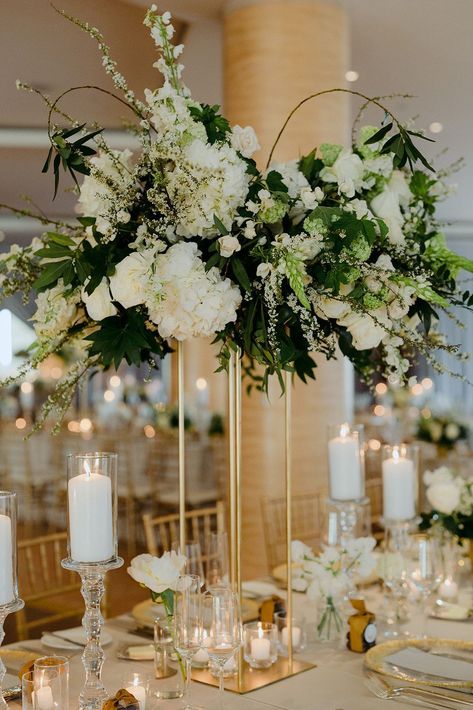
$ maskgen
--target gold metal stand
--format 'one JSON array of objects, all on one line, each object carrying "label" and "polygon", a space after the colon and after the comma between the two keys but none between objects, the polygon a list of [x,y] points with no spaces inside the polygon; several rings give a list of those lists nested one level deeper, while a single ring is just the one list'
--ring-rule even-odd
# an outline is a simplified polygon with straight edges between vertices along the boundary
[{"label": "gold metal stand", "polygon": [[[280,657],[270,668],[262,670],[251,669],[243,659],[243,653],[239,654],[239,669],[236,675],[225,680],[225,688],[235,693],[244,694],[316,667],[313,664],[293,658],[292,618],[293,614],[292,583],[292,557],[291,552],[292,528],[292,385],[290,373],[285,373],[285,485],[286,497],[287,577],[288,581],[287,600],[288,658]],[[242,390],[241,351],[231,351],[229,366],[228,385],[229,410],[228,415],[229,437],[229,506],[230,528],[230,575],[232,587],[242,599],[241,542],[241,497],[242,491],[241,462],[242,440],[241,432],[242,418]],[[178,342],[179,458],[179,501],[181,550],[185,542],[185,450],[184,427],[184,373],[183,344]],[[218,679],[213,677],[208,669],[192,669],[193,680],[218,687]]]},{"label": "gold metal stand", "polygon": [[178,453],[179,473],[179,537],[181,554],[185,554],[186,534],[186,521],[185,517],[186,507],[186,483],[185,460],[185,413],[184,411],[185,401],[184,374],[184,342],[178,341],[177,347],[178,369],[178,435],[179,449]]}]

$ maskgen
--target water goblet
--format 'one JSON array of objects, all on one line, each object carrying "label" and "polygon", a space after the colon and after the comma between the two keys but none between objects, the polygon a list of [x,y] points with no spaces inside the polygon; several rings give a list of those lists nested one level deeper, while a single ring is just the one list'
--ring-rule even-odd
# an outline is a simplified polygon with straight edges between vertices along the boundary
[{"label": "water goblet", "polygon": [[429,614],[429,600],[431,595],[438,587],[442,578],[442,570],[438,540],[425,534],[417,534],[412,536],[411,547],[411,562],[410,579],[420,593],[420,597],[423,610],[423,623],[420,635],[421,638],[427,638],[427,629]]},{"label": "water goblet", "polygon": [[184,706],[185,710],[196,710],[196,706],[191,704],[190,700],[191,690],[191,679],[192,659],[202,646],[203,638],[201,579],[198,575],[182,575],[177,581],[175,589],[174,600],[173,632],[175,649],[185,664],[185,677]]}]

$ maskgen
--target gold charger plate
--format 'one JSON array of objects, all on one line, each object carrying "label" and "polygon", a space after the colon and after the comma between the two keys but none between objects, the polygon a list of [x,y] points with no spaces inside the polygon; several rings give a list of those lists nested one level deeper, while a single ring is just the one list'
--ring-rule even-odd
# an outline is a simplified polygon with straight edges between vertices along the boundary
[{"label": "gold charger plate", "polygon": [[[164,616],[164,611],[161,605],[156,605],[150,599],[139,603],[133,607],[131,613],[134,619],[142,626],[154,628],[154,618]],[[242,604],[242,618],[244,623],[258,619],[260,602],[257,600],[247,599],[243,599]]]},{"label": "gold charger plate", "polygon": [[[398,680],[415,683],[421,685],[448,688],[466,688],[473,689],[473,641],[463,641],[437,638],[417,639],[406,638],[397,640],[386,641],[369,649],[365,657],[365,665],[371,670]],[[453,680],[421,673],[413,670],[399,668],[385,661],[386,657],[396,652],[408,647],[426,650],[441,650],[454,652],[455,650],[472,652],[472,681]]]},{"label": "gold charger plate", "polygon": [[25,664],[33,662],[42,655],[32,651],[26,651],[15,649],[9,649],[5,648],[0,650],[0,656],[7,667],[18,672],[22,669]]}]

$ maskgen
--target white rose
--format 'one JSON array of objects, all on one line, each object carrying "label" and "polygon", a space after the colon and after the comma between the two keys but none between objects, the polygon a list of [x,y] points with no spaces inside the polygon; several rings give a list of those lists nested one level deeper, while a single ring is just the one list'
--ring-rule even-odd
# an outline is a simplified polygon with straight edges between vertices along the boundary
[{"label": "white rose", "polygon": [[104,277],[99,285],[89,296],[84,288],[82,291],[81,296],[86,308],[88,314],[94,321],[100,321],[111,316],[116,315],[117,311],[116,307],[113,305],[110,293],[108,279]]},{"label": "white rose", "polygon": [[169,589],[174,590],[179,576],[183,573],[186,560],[185,556],[179,554],[174,551],[166,552],[160,557],[156,557],[149,554],[141,554],[132,559],[127,571],[134,580],[147,587],[152,592],[156,594],[160,594]]},{"label": "white rose", "polygon": [[430,486],[426,491],[426,496],[433,509],[438,511],[441,513],[449,515],[456,509],[460,501],[460,489],[453,483],[439,483]]},{"label": "white rose", "polygon": [[370,206],[374,214],[385,222],[388,228],[388,238],[391,243],[401,245],[404,243],[404,236],[402,231],[402,227],[404,223],[404,217],[400,207],[407,207],[411,198],[411,193],[407,182],[403,172],[395,170],[383,191],[372,200]]},{"label": "white rose", "polygon": [[110,278],[110,289],[113,296],[114,300],[119,302],[124,308],[129,308],[143,303],[145,299],[145,288],[149,279],[148,276],[152,255],[147,252],[140,253],[133,252],[116,265],[115,273]]},{"label": "white rose", "polygon": [[270,273],[272,269],[272,265],[269,263],[263,262],[265,263],[260,263],[257,268],[256,275],[262,279],[265,279]]},{"label": "white rose", "polygon": [[349,304],[342,300],[322,295],[318,295],[313,303],[316,313],[320,318],[327,319],[333,318],[335,319],[342,318],[350,312],[351,308]]},{"label": "white rose", "polygon": [[240,251],[241,246],[237,237],[229,235],[220,237],[218,240],[220,252],[221,256],[228,258],[234,253]]},{"label": "white rose", "polygon": [[352,336],[353,346],[358,350],[372,349],[378,346],[383,338],[387,335],[387,329],[390,325],[390,321],[387,317],[386,308],[382,307],[373,311],[373,315],[366,313],[360,313],[353,311],[341,318],[338,318],[337,323],[347,328],[347,329]]},{"label": "white rose", "polygon": [[254,153],[261,148],[254,130],[251,126],[242,127],[237,125],[233,127],[231,137],[231,144],[233,148],[246,158],[250,158]]},{"label": "white rose", "polygon": [[364,167],[361,158],[350,150],[346,149],[341,152],[333,165],[324,167],[320,173],[320,178],[326,182],[338,182],[339,192],[350,198],[354,197],[356,191],[361,188],[362,184]]},{"label": "white rose", "polygon": [[457,424],[452,422],[447,425],[445,429],[445,437],[451,441],[455,441],[459,437],[460,433],[460,428]]}]

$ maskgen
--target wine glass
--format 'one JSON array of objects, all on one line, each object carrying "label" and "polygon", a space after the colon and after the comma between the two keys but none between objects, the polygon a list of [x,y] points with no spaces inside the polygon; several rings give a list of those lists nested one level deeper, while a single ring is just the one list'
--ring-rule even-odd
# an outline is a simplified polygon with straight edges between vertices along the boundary
[{"label": "wine glass", "polygon": [[211,660],[217,664],[219,671],[219,689],[220,707],[224,708],[224,667],[226,663],[242,645],[243,631],[241,619],[240,604],[238,596],[227,587],[221,587],[213,586],[203,597],[203,621],[206,632],[206,649]]},{"label": "wine glass", "polygon": [[389,593],[389,597],[385,596],[385,607],[389,606],[389,599],[393,600],[394,614],[386,616],[388,627],[382,635],[386,638],[399,638],[409,634],[401,629],[401,621],[405,619],[404,608],[409,591],[408,584],[408,561],[407,556],[409,541],[408,526],[402,523],[387,526],[385,531],[384,548],[380,564],[380,573],[385,588]]},{"label": "wine glass", "polygon": [[229,565],[228,542],[228,537],[226,532],[211,532],[207,540],[207,558],[206,581],[207,589],[214,586],[220,586],[225,587],[229,585]]},{"label": "wine glass", "polygon": [[184,575],[178,578],[175,589],[174,600],[173,633],[175,649],[185,663],[185,677],[184,706],[185,710],[196,710],[196,706],[190,704],[192,658],[202,645],[203,636],[201,580],[197,575]]},{"label": "wine glass", "polygon": [[182,554],[186,557],[185,572],[186,574],[199,576],[201,580],[202,584],[205,578],[204,574],[202,550],[200,542],[192,540],[185,544],[184,550],[182,552],[179,541],[172,542],[171,549],[177,553]]},{"label": "wine glass", "polygon": [[440,548],[436,539],[425,534],[417,534],[412,536],[411,547],[411,563],[410,578],[412,582],[419,591],[421,595],[421,601],[423,609],[423,624],[420,638],[427,638],[427,628],[429,613],[429,599],[432,593],[436,590],[440,583],[442,578],[442,568],[440,554]]}]

